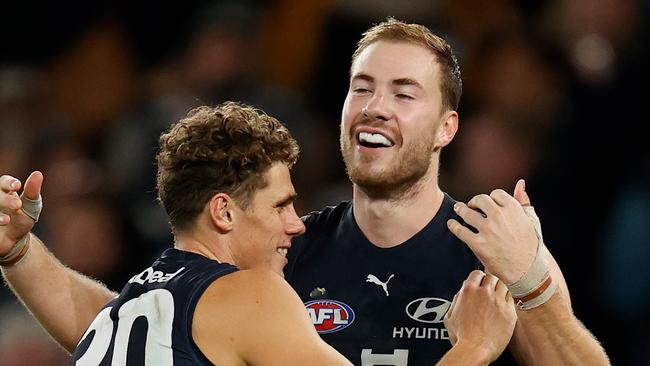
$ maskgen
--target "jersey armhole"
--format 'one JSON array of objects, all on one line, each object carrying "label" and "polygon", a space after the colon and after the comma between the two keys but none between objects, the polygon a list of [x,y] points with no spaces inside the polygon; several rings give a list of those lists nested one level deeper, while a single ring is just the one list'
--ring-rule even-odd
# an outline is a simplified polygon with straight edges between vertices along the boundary
[{"label": "jersey armhole", "polygon": [[208,276],[200,281],[191,291],[187,305],[185,314],[187,327],[185,331],[195,355],[200,364],[212,365],[212,363],[203,353],[196,343],[192,335],[192,327],[194,314],[198,301],[207,288],[216,280],[221,277],[238,271],[238,268],[231,265]]}]

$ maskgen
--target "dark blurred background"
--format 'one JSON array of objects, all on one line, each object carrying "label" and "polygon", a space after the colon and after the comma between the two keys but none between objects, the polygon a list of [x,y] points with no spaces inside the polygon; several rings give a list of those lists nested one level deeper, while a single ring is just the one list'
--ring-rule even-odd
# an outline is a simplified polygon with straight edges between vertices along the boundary
[{"label": "dark blurred background", "polygon": [[[194,106],[236,100],[258,106],[288,125],[301,145],[301,159],[294,172],[300,214],[349,198],[351,191],[338,150],[338,124],[347,86],[350,57],[361,32],[389,15],[426,25],[454,45],[462,66],[464,83],[459,134],[443,154],[441,186],[459,201],[501,187],[511,192],[518,177],[527,178],[527,188],[542,220],[546,242],[562,268],[570,288],[576,314],[601,341],[615,365],[650,365],[650,288],[650,146],[646,132],[650,58],[648,36],[649,0],[454,0],[183,1],[183,5],[146,1],[3,2],[0,14],[0,172],[24,179],[35,168],[45,172],[45,209],[36,231],[63,262],[120,290],[128,277],[145,266],[172,242],[164,214],[155,201],[153,160],[159,133]],[[64,365],[67,356],[49,339],[6,289],[0,292],[0,352],[2,365]]]}]

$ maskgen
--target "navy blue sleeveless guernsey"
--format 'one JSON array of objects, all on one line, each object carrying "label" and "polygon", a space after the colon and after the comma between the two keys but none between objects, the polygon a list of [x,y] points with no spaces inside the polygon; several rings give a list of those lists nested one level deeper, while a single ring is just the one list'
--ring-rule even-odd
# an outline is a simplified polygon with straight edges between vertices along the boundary
[{"label": "navy blue sleeveless guernsey", "polygon": [[197,347],[192,338],[192,321],[195,308],[199,298],[210,284],[220,277],[238,271],[234,265],[222,264],[200,255],[175,249],[168,249],[149,268],[131,278],[118,297],[109,302],[97,316],[83,336],[72,357],[72,365],[184,366],[189,365],[212,365]]},{"label": "navy blue sleeveless guernsey", "polygon": [[284,276],[302,299],[315,326],[322,338],[356,365],[365,366],[383,365],[410,366],[433,365],[452,347],[442,320],[453,297],[472,270],[481,268],[481,264],[470,250],[447,229],[446,222],[449,218],[458,218],[453,209],[454,200],[446,194],[441,208],[429,224],[407,241],[393,248],[380,248],[369,242],[355,222],[351,202],[345,202],[304,217],[307,229],[304,235],[293,240]]}]

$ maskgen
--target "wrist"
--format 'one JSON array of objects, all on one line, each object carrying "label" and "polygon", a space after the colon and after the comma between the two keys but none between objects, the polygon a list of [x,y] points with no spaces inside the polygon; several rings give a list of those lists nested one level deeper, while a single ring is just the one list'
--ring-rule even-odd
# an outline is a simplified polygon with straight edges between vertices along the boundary
[{"label": "wrist", "polygon": [[10,248],[8,252],[0,256],[0,266],[5,267],[11,267],[17,264],[25,257],[29,250],[30,244],[30,233],[28,233],[24,236]]},{"label": "wrist", "polygon": [[488,365],[496,359],[499,355],[493,355],[484,345],[480,344],[474,344],[466,342],[459,340],[451,349],[463,357],[462,365],[470,365],[481,366]]}]

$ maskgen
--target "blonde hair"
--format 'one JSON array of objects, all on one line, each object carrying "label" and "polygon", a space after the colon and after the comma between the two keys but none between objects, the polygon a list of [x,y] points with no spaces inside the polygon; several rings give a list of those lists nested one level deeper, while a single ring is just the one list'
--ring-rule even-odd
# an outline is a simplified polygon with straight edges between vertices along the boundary
[{"label": "blonde hair", "polygon": [[457,110],[462,90],[462,83],[460,69],[459,65],[450,44],[440,37],[432,33],[427,27],[417,24],[408,24],[390,17],[383,22],[373,26],[363,33],[362,37],[359,41],[356,49],[352,56],[352,62],[354,62],[363,50],[372,44],[379,41],[389,41],[404,42],[419,45],[429,50],[436,56],[436,60],[441,68],[441,90],[443,103],[449,110]]}]

